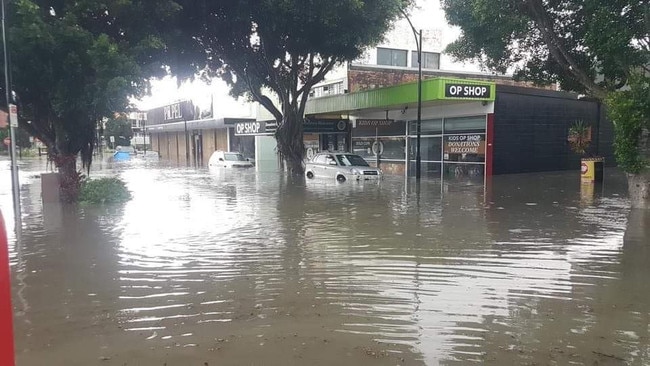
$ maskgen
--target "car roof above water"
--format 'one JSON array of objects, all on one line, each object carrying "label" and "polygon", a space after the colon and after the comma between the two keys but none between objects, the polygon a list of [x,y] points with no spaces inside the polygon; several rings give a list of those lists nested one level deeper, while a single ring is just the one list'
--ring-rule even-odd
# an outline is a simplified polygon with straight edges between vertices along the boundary
[{"label": "car roof above water", "polygon": [[314,157],[322,155],[332,155],[336,156],[343,155],[349,155],[360,156],[357,154],[345,152],[321,152],[316,154],[315,153]]}]

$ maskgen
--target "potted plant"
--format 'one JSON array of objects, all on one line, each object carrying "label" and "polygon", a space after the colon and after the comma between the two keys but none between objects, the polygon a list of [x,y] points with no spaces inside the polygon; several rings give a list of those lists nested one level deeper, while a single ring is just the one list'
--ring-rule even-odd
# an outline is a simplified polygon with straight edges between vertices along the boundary
[{"label": "potted plant", "polygon": [[589,182],[602,181],[603,177],[603,170],[604,158],[600,157],[589,156],[588,151],[592,141],[592,129],[590,125],[581,120],[576,120],[569,128],[567,140],[572,151],[581,156],[581,178],[583,182]]}]

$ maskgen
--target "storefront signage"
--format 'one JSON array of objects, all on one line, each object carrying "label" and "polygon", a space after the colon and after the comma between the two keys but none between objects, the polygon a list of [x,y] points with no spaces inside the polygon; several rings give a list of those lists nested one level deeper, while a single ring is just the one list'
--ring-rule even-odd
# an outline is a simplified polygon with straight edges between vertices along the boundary
[{"label": "storefront signage", "polygon": [[266,123],[262,121],[253,121],[249,122],[239,122],[235,124],[235,136],[250,135],[258,135],[267,133],[266,128]]},{"label": "storefront signage", "polygon": [[390,119],[358,119],[356,122],[356,126],[359,127],[382,127],[391,126],[394,122],[394,120]]},{"label": "storefront signage", "polygon": [[149,110],[146,115],[147,124],[148,126],[195,120],[199,116],[195,116],[196,111],[192,101],[181,101],[178,102]]},{"label": "storefront signage", "polygon": [[305,133],[344,133],[348,131],[349,121],[342,119],[321,119],[305,118],[304,122],[303,127]]},{"label": "storefront signage", "polygon": [[452,98],[475,99],[489,99],[491,95],[491,86],[486,84],[487,85],[473,85],[465,84],[449,83],[445,85],[445,98]]},{"label": "storefront signage", "polygon": [[164,119],[166,121],[181,119],[182,119],[182,114],[181,105],[180,103],[176,103],[171,105],[165,106],[163,107]]},{"label": "storefront signage", "polygon": [[455,154],[464,154],[485,155],[485,144],[484,135],[475,134],[477,135],[453,135],[445,136],[444,151],[446,160],[448,159],[448,155]]},{"label": "storefront signage", "polygon": [[356,122],[356,128],[353,130],[352,137],[389,136],[404,136],[406,132],[406,121],[398,121],[387,119],[358,119]]}]

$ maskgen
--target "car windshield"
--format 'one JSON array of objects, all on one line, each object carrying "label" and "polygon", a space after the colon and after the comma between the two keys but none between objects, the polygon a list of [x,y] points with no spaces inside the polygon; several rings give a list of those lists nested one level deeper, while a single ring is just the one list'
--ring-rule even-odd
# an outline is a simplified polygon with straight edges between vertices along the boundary
[{"label": "car windshield", "polygon": [[237,153],[225,153],[224,155],[224,159],[227,161],[245,161],[244,157],[241,154]]},{"label": "car windshield", "polygon": [[337,159],[338,159],[340,165],[345,166],[364,166],[366,167],[370,165],[360,156],[351,154],[345,154],[343,155],[337,155]]}]

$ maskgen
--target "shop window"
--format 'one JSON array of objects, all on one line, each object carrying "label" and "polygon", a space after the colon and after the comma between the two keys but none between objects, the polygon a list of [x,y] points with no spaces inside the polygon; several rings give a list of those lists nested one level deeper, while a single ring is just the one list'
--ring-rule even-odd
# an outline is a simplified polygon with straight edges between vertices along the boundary
[{"label": "shop window", "polygon": [[407,67],[407,51],[403,50],[384,48],[377,48],[377,65],[400,66]]},{"label": "shop window", "polygon": [[457,181],[461,181],[467,183],[471,183],[477,185],[482,185],[484,180],[484,164],[475,164],[467,163],[469,164],[455,163],[444,163],[444,177],[446,180]]},{"label": "shop window", "polygon": [[486,115],[480,116],[465,117],[453,118],[449,118],[445,119],[444,124],[444,134],[457,133],[467,133],[476,132],[485,133],[486,127]]},{"label": "shop window", "polygon": [[381,148],[382,150],[380,158],[382,159],[401,160],[405,160],[406,155],[405,138],[380,138],[380,141],[383,146]]},{"label": "shop window", "polygon": [[[440,53],[426,52],[422,52],[422,69],[440,69]],[[418,56],[417,51],[412,51],[412,64],[411,62],[413,68],[418,68]]]},{"label": "shop window", "polygon": [[[422,137],[420,140],[420,149],[421,161],[442,161],[442,137]],[[415,161],[416,157],[416,138],[412,137],[409,143],[409,160]]]},{"label": "shop window", "polygon": [[378,141],[373,138],[353,139],[353,153],[357,154],[363,157],[367,160],[374,160],[379,153],[379,159],[398,160],[404,161],[406,156],[405,138],[393,138],[381,137]]},{"label": "shop window", "polygon": [[[442,164],[441,162],[424,162],[424,160],[421,164],[421,176],[429,179],[434,178],[440,178],[441,174]],[[415,176],[416,166],[415,161],[411,159],[409,166],[409,176]]]},{"label": "shop window", "polygon": [[[421,120],[421,135],[438,135],[442,133],[442,119],[435,119],[431,120]],[[409,135],[417,135],[417,121],[409,121]]]},{"label": "shop window", "polygon": [[352,152],[363,157],[370,162],[370,159],[375,159],[375,155],[373,152],[373,144],[375,140],[370,138],[358,139],[352,139]]}]

